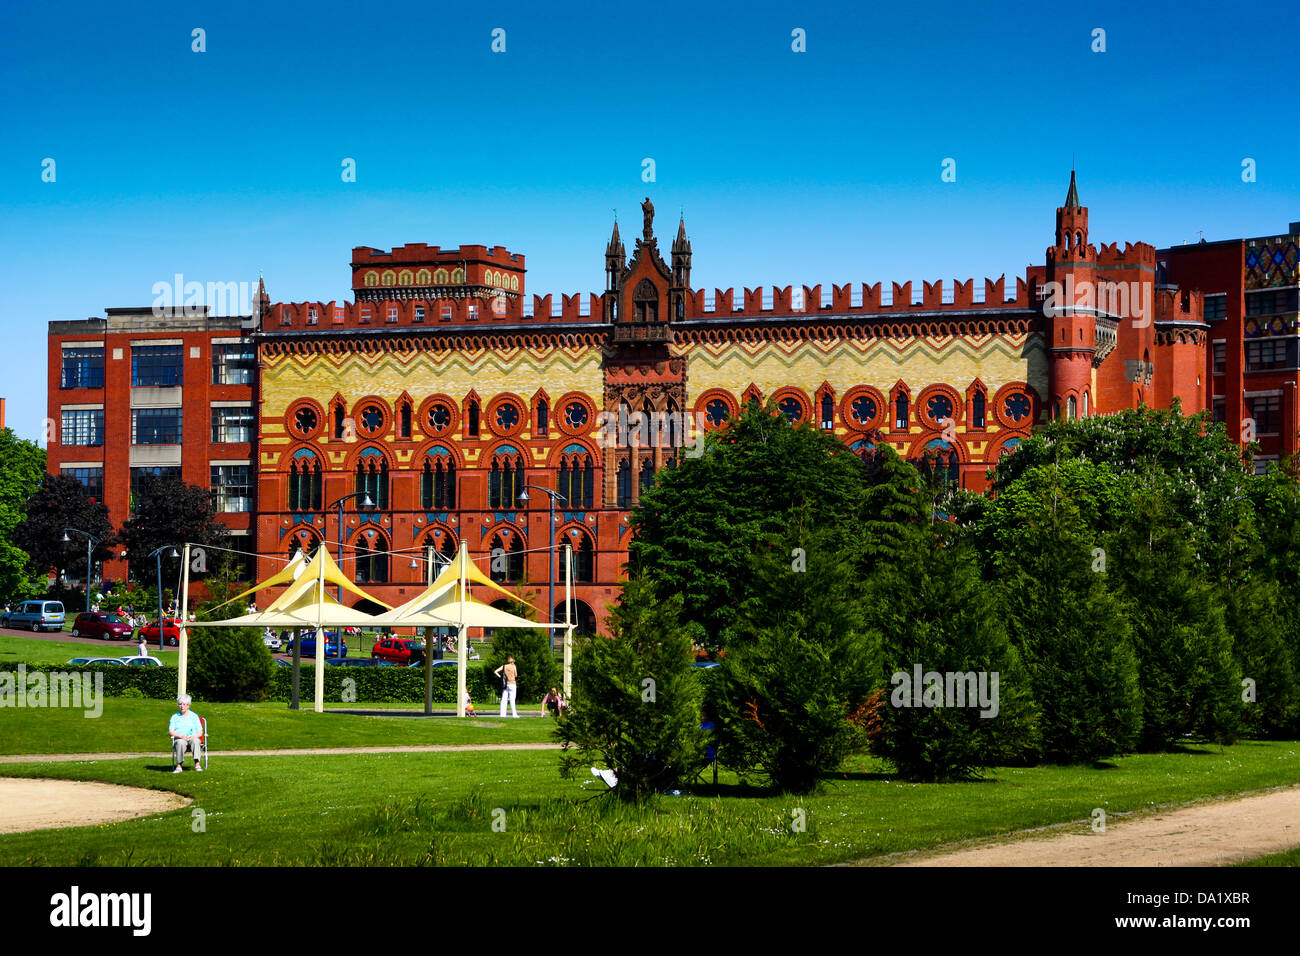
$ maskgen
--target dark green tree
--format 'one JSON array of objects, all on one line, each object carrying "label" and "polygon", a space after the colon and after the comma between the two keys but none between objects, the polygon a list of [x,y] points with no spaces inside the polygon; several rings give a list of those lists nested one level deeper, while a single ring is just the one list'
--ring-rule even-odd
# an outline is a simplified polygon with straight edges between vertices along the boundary
[{"label": "dark green tree", "polygon": [[1069,458],[1060,464],[1033,466],[1007,485],[989,506],[981,522],[981,538],[992,543],[991,555],[1009,634],[1029,672],[1034,698],[1038,705],[1042,756],[1056,762],[1095,760],[1136,747],[1142,711],[1128,607],[1107,585],[1107,557],[1095,528],[1112,522],[1125,499],[1122,481],[1105,466]]},{"label": "dark green tree", "polygon": [[[904,778],[924,781],[965,779],[978,775],[984,767],[1031,758],[1038,750],[1036,712],[1027,674],[1001,620],[996,592],[982,578],[973,549],[961,544],[944,544],[931,536],[917,537],[895,561],[882,565],[871,582],[867,621],[877,634],[881,650],[876,692],[867,716],[872,752],[891,761]],[[957,675],[974,675],[975,687]],[[952,693],[947,689],[952,674]]]},{"label": "dark green tree", "polygon": [[631,574],[645,577],[663,593],[681,592],[692,620],[701,624],[703,645],[713,651],[722,646],[747,593],[750,557],[771,534],[782,534],[796,524],[834,529],[836,547],[848,547],[860,535],[859,520],[863,507],[863,472],[860,460],[833,436],[807,425],[793,426],[774,408],[751,403],[726,429],[708,435],[700,457],[681,457],[676,467],[662,470],[632,516],[633,538],[629,548]]},{"label": "dark green tree", "polygon": [[[541,700],[552,686],[558,686],[562,677],[561,669],[552,650],[550,636],[545,629],[502,628],[497,630],[492,640],[492,648],[484,665],[489,676],[499,666],[504,665],[512,655],[518,668],[517,685],[517,701]],[[522,601],[511,602],[503,609],[517,616],[532,620],[537,615],[532,606]],[[499,693],[501,687],[499,680],[495,685]]]},{"label": "dark green tree", "polygon": [[[138,580],[153,579],[156,575],[155,559],[149,557],[150,552],[161,546],[173,546],[180,553],[185,543],[221,548],[228,545],[229,531],[218,518],[213,497],[208,490],[185,483],[178,477],[145,476],[134,499],[134,511],[121,527],[120,542],[127,549],[130,571]],[[173,559],[164,551],[162,566],[164,584],[177,578],[180,558]]]},{"label": "dark green tree", "polygon": [[557,722],[556,737],[562,744],[561,771],[564,776],[585,775],[588,767],[601,762],[618,776],[617,796],[627,802],[640,802],[693,779],[705,765],[706,741],[701,728],[702,684],[690,667],[698,628],[682,621],[683,598],[679,593],[662,598],[647,581],[633,578],[624,584],[620,600],[609,617],[610,637],[594,636],[577,639],[574,650],[572,700]]},{"label": "dark green tree", "polygon": [[46,466],[45,452],[35,443],[19,439],[10,428],[0,429],[0,600],[9,602],[39,593],[45,582],[42,574],[37,574],[26,551],[15,542],[15,532],[26,516],[27,501],[41,486]]},{"label": "dark green tree", "polygon": [[24,518],[14,530],[13,543],[29,555],[31,572],[34,577],[43,577],[52,569],[72,572],[77,578],[85,575],[86,537],[70,533],[68,542],[63,541],[66,528],[75,528],[93,535],[99,542],[92,547],[92,561],[96,563],[113,557],[112,547],[117,541],[106,507],[101,501],[93,501],[84,486],[73,477],[65,475],[46,475],[37,490],[27,499]]},{"label": "dark green tree", "polygon": [[253,702],[265,700],[275,666],[273,656],[263,643],[260,629],[254,628],[204,627],[200,625],[188,628],[189,648],[189,686],[196,697],[209,701],[234,702],[246,701]]},{"label": "dark green tree", "polygon": [[810,536],[788,539],[753,558],[752,587],[709,688],[710,710],[716,717],[719,762],[743,775],[783,792],[806,793],[817,790],[825,776],[837,770],[848,755],[867,748],[864,712],[878,667],[878,654],[863,626],[862,587],[850,554],[838,553],[825,535]]}]

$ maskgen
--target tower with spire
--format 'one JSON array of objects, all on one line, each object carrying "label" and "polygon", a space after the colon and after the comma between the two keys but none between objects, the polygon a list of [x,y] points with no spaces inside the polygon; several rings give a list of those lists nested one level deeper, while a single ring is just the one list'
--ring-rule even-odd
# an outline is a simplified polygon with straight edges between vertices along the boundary
[{"label": "tower with spire", "polygon": [[1065,204],[1056,210],[1055,244],[1046,250],[1046,276],[1053,293],[1048,317],[1049,399],[1052,416],[1078,417],[1097,406],[1093,384],[1093,367],[1097,352],[1096,308],[1097,304],[1097,252],[1088,242],[1088,209],[1080,204],[1075,172],[1072,168]]},{"label": "tower with spire", "polygon": [[679,220],[679,226],[676,237],[671,248],[671,260],[672,284],[670,291],[672,318],[679,320],[685,318],[685,301],[691,290],[690,284],[691,264],[691,244],[686,234],[683,215]]},{"label": "tower with spire", "polygon": [[620,237],[617,219],[615,219],[612,234],[606,249],[605,258],[606,283],[605,296],[605,321],[611,323],[617,320],[619,309],[621,278],[626,265],[625,247]]}]

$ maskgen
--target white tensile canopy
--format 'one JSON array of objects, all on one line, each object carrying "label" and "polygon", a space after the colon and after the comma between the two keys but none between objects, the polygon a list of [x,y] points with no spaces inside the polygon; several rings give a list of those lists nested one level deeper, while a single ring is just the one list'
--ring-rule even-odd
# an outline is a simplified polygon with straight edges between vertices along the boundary
[{"label": "white tensile canopy", "polygon": [[[565,544],[565,622],[540,623],[528,620],[474,598],[469,592],[470,584],[483,585],[515,601],[520,598],[491,580],[470,560],[467,545],[462,541],[458,554],[429,587],[403,605],[373,616],[342,604],[325,591],[327,585],[335,585],[384,607],[391,607],[353,584],[339,569],[322,542],[309,560],[298,554],[285,568],[232,599],[230,603],[268,587],[290,585],[266,609],[220,621],[202,622],[202,626],[296,628],[315,628],[318,648],[314,710],[323,711],[324,681],[323,628],[327,627],[456,627],[458,631],[457,714],[464,717],[468,645],[465,636],[468,627],[503,628],[561,628],[565,629],[563,679],[565,696],[570,696],[572,651],[571,592],[571,549]],[[188,655],[187,627],[189,551],[187,543],[183,567],[182,609],[178,693],[185,693]]]},{"label": "white tensile canopy", "polygon": [[[337,586],[383,607],[391,607],[350,582],[333,560],[322,542],[309,560],[303,561],[300,553],[285,568],[237,596],[233,601],[267,588],[288,583],[288,587],[266,609],[224,620],[202,622],[200,626],[315,629],[317,644],[314,711],[323,712],[324,680],[324,654],[323,631],[325,627],[372,626],[376,616],[343,605],[325,590],[327,585]],[[180,641],[179,693],[184,693],[188,660],[187,621],[183,612]],[[188,573],[183,586],[184,611],[188,604]],[[188,544],[185,564],[188,571]]]},{"label": "white tensile canopy", "polygon": [[[565,628],[564,689],[566,696],[570,693],[571,675],[571,626],[569,622],[534,622],[473,598],[468,591],[471,584],[483,585],[517,602],[521,599],[486,576],[470,559],[466,543],[462,541],[456,557],[422,593],[400,606],[371,619],[371,625],[395,627],[458,627],[457,653],[458,657],[457,710],[459,717],[465,714],[466,673],[468,648],[465,634],[467,627],[539,629]],[[566,598],[570,588],[568,549],[566,544],[565,576]],[[566,599],[566,618],[571,603]]]}]

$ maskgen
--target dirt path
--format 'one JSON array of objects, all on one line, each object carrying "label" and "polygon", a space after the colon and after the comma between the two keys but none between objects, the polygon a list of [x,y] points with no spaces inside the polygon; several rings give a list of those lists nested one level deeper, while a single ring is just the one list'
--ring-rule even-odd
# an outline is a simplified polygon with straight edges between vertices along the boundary
[{"label": "dirt path", "polygon": [[[462,745],[428,745],[320,748],[293,748],[250,750],[212,750],[211,758],[257,756],[338,755],[496,751],[518,751],[559,749],[560,744],[524,742]],[[104,760],[121,760],[153,757],[170,761],[172,756],[165,751],[146,752],[118,752],[104,753],[0,755],[0,764],[72,762],[88,762]]]},{"label": "dirt path", "polygon": [[191,800],[173,793],[101,783],[19,778],[0,778],[0,834],[42,829],[115,823],[143,816],[171,811],[186,806]]},{"label": "dirt path", "polygon": [[952,849],[898,854],[861,861],[858,865],[937,866],[1078,866],[1101,867],[1153,866],[1215,866],[1247,860],[1300,846],[1300,786],[1243,797],[1231,797],[1184,808],[1176,808],[1141,817],[1110,818],[1104,832],[1072,832]]}]

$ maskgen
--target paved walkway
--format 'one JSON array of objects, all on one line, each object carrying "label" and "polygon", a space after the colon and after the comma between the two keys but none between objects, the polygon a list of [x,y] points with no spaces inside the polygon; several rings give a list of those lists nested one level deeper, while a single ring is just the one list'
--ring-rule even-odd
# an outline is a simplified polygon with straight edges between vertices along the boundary
[{"label": "paved walkway", "polygon": [[[459,745],[428,745],[320,748],[294,748],[247,750],[212,750],[211,757],[223,757],[321,755],[346,755],[491,751],[519,751],[559,749],[559,743],[510,743]],[[0,755],[0,764],[75,762],[148,758],[172,759],[168,751],[157,750],[149,752],[119,752],[99,753]]]},{"label": "paved walkway", "polygon": [[1300,786],[1248,796],[1230,797],[1188,807],[1160,811],[1150,815],[1111,817],[1104,832],[1070,832],[1017,838],[973,846],[904,853],[860,861],[857,865],[938,866],[1074,866],[1103,867],[1218,866],[1252,859],[1300,846]]}]

